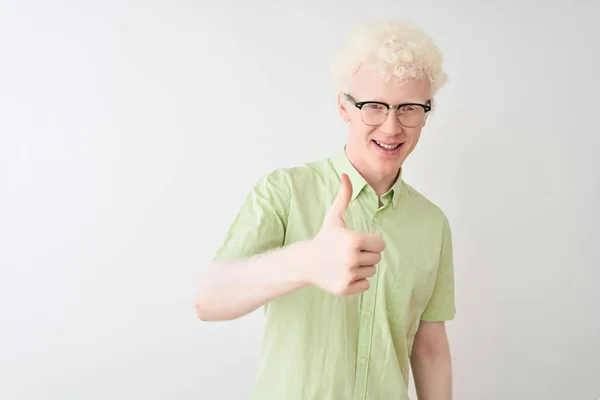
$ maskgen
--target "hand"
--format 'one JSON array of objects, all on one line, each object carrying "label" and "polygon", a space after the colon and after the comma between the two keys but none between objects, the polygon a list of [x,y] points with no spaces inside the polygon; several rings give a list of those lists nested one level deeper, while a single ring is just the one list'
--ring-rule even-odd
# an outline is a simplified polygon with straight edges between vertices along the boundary
[{"label": "hand", "polygon": [[369,288],[368,278],[374,275],[376,271],[375,265],[381,260],[381,253],[385,247],[385,243],[381,237],[375,234],[363,233],[346,229],[345,214],[352,195],[352,185],[347,175],[342,173],[341,182],[341,187],[335,200],[326,216],[319,232],[310,243],[310,251],[309,282],[337,295],[350,295],[362,293]]}]

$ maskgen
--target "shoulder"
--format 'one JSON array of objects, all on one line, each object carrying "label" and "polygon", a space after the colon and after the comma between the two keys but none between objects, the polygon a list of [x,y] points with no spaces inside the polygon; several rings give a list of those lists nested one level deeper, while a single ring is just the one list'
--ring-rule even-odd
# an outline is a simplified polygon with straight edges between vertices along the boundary
[{"label": "shoulder", "polygon": [[436,225],[448,225],[448,219],[446,213],[442,210],[443,209],[419,191],[409,184],[404,181],[403,180],[402,201],[406,203],[408,208],[421,220],[427,221]]},{"label": "shoulder", "polygon": [[276,168],[263,175],[259,180],[258,184],[267,186],[273,190],[277,190],[283,195],[291,196],[295,192],[308,189],[314,189],[324,185],[328,185],[335,171],[331,159],[321,159],[307,162],[299,165]]}]

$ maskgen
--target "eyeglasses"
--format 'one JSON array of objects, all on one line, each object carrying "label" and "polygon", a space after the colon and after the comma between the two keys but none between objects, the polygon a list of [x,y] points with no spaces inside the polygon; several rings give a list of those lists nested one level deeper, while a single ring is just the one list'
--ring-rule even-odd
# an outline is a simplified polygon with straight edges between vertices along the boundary
[{"label": "eyeglasses", "polygon": [[352,98],[349,94],[345,93],[346,98],[357,108],[361,111],[361,119],[366,125],[373,126],[378,126],[384,123],[389,113],[390,109],[396,108],[396,115],[400,124],[403,126],[411,128],[421,126],[424,122],[426,114],[431,108],[430,104],[410,103],[405,103],[393,106],[383,102],[375,101],[368,101],[358,102]]}]

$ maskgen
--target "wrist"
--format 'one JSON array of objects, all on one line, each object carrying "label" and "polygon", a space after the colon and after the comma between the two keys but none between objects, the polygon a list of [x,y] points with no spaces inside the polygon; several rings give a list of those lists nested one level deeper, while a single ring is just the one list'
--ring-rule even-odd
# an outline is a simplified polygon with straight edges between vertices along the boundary
[{"label": "wrist", "polygon": [[309,285],[313,283],[312,268],[314,264],[314,246],[311,240],[299,242],[291,245],[290,249],[291,253],[290,262],[289,266],[293,281],[303,286]]}]

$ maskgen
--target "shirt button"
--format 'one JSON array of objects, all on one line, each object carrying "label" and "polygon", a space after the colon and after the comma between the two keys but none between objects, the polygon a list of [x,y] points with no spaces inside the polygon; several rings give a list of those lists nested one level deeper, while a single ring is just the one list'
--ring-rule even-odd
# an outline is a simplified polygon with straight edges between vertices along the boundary
[{"label": "shirt button", "polygon": [[365,317],[369,317],[371,316],[371,312],[369,311],[365,311],[364,315]]},{"label": "shirt button", "polygon": [[366,362],[367,361],[363,358],[359,358],[361,359],[359,360],[361,364],[365,364]]}]

